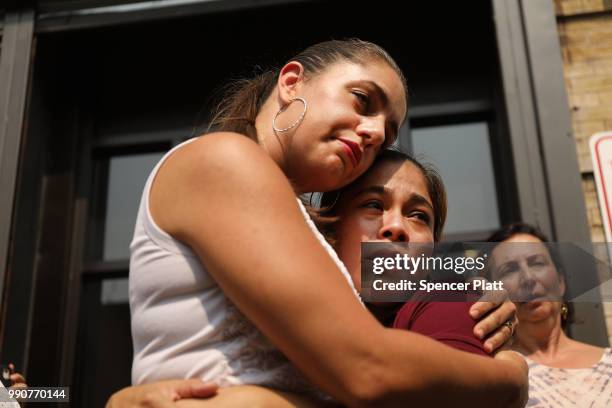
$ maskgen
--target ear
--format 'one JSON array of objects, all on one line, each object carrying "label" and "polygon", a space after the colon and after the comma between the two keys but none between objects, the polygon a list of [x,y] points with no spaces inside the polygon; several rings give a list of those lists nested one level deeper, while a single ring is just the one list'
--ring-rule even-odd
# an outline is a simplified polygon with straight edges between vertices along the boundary
[{"label": "ear", "polygon": [[300,86],[304,79],[304,68],[301,63],[294,61],[290,61],[281,69],[278,80],[279,100],[281,106],[285,106],[289,101],[297,96]]}]

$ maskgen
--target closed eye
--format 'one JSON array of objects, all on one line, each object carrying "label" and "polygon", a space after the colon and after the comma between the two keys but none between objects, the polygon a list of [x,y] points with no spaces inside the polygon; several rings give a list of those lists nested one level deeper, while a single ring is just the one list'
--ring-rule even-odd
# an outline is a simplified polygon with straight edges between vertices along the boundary
[{"label": "closed eye", "polygon": [[499,273],[500,271],[500,276],[502,276],[518,271],[519,269],[518,265],[515,263],[509,263],[500,268]]},{"label": "closed eye", "polygon": [[411,217],[415,217],[420,220],[427,224],[429,224],[431,218],[430,217],[427,213],[421,212],[416,212],[412,214],[411,213]]},{"label": "closed eye", "polygon": [[383,210],[383,206],[382,202],[375,200],[370,200],[372,201],[368,201],[362,204],[361,207],[364,208],[374,209],[382,211]]},{"label": "closed eye", "polygon": [[371,101],[370,102],[370,97],[365,93],[361,91],[359,91],[353,90],[352,93],[356,98],[358,102],[361,112],[365,114],[365,113],[369,112]]}]

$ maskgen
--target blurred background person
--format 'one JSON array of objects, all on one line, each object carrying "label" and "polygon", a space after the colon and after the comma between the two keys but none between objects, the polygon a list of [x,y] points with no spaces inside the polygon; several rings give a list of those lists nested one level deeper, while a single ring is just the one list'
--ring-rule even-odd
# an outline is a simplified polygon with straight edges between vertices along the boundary
[{"label": "blurred background person", "polygon": [[567,295],[566,276],[556,252],[545,244],[549,239],[535,227],[524,223],[517,223],[506,226],[494,233],[488,241],[501,243],[494,247],[490,260],[489,279],[502,280],[512,299],[516,301],[520,327],[517,331],[514,349],[525,356],[529,365],[529,407],[603,407],[612,405],[612,349],[598,347],[571,339],[564,330],[571,321],[573,309]]}]

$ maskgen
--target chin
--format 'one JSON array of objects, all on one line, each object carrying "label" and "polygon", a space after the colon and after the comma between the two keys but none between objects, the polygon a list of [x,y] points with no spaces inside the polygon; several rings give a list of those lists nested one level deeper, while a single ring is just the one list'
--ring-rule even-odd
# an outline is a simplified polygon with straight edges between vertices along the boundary
[{"label": "chin", "polygon": [[540,321],[549,318],[557,313],[556,309],[553,302],[547,301],[532,301],[521,304],[519,308],[519,320],[530,321]]}]

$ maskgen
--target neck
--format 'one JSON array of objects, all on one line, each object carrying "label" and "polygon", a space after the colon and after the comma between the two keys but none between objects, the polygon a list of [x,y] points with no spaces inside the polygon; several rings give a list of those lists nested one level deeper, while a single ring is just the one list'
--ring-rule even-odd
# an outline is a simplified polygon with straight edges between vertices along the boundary
[{"label": "neck", "polygon": [[555,313],[545,320],[534,322],[529,322],[521,321],[517,333],[517,343],[514,348],[536,361],[553,359],[561,349],[569,343],[569,339],[564,332],[561,325],[561,318],[559,313]]},{"label": "neck", "polygon": [[263,105],[255,120],[255,125],[259,144],[280,168],[288,179],[297,195],[305,193],[292,182],[290,174],[290,169],[286,160],[286,148],[281,142],[282,135],[277,134],[272,127],[272,122],[274,117],[280,108],[277,99],[275,91]]}]

